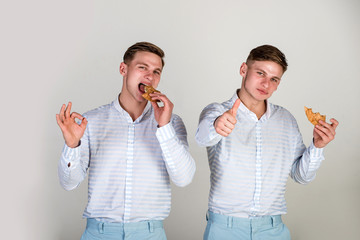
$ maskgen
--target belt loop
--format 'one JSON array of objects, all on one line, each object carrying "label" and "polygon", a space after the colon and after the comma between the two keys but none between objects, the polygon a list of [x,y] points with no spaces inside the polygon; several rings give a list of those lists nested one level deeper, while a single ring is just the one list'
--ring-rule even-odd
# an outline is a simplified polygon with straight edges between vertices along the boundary
[{"label": "belt loop", "polygon": [[154,232],[154,225],[152,221],[148,221],[149,231],[150,233]]},{"label": "belt loop", "polygon": [[232,228],[233,224],[233,217],[229,216],[228,218],[227,216],[227,226],[228,228]]},{"label": "belt loop", "polygon": [[99,232],[101,234],[105,233],[104,232],[104,223],[102,222],[98,224]]}]

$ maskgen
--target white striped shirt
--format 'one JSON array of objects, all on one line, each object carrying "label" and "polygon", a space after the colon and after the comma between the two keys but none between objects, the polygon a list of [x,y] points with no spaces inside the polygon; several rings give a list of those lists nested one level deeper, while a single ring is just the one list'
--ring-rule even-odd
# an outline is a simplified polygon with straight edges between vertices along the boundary
[{"label": "white striped shirt", "polygon": [[195,163],[188,150],[187,135],[185,127],[180,117],[173,114],[170,123],[158,129],[151,104],[147,104],[141,116],[133,122],[131,116],[120,106],[118,98],[110,104],[105,105],[84,114],[88,122],[87,126],[79,147],[75,148],[70,148],[65,144],[59,164],[58,172],[61,185],[67,190],[71,190],[77,187],[86,176],[88,170],[88,203],[82,217],[96,219],[109,222],[136,222],[146,220],[163,220],[169,215],[171,204],[170,178],[178,186],[185,186],[191,182],[195,171]]},{"label": "white striped shirt", "polygon": [[217,117],[232,108],[237,97],[236,93],[231,99],[221,104],[217,103],[210,104],[202,111],[196,135],[196,141],[201,146],[206,146],[211,174],[211,185],[209,197],[209,211],[235,217],[246,217],[286,214],[285,192],[286,184],[289,174],[297,182],[305,184],[313,180],[323,158],[323,149],[316,148],[312,142],[307,149],[304,144],[295,119],[285,108],[267,102],[267,111],[260,119],[242,103],[239,108],[236,116],[237,122],[233,131],[227,138],[216,133],[213,123]]}]

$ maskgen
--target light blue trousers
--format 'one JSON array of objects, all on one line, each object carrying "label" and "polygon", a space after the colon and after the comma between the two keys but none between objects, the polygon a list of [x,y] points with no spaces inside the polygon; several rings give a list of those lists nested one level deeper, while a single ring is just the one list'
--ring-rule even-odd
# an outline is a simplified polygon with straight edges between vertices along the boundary
[{"label": "light blue trousers", "polygon": [[101,222],[94,219],[89,218],[87,221],[87,225],[85,231],[82,236],[80,240],[100,240],[102,239],[111,240],[166,240],[166,237],[162,221],[145,221],[133,223],[111,223]]},{"label": "light blue trousers", "polygon": [[204,235],[204,240],[250,240],[290,240],[290,233],[287,227],[283,223],[280,215],[249,218],[244,218],[232,217],[224,215],[218,214],[208,211],[207,218],[207,226]]}]

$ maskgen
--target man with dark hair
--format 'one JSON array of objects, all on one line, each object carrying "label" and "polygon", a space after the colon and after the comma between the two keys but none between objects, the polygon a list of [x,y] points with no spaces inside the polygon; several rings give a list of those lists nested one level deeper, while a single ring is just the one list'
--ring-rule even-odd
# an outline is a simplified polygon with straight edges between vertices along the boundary
[{"label": "man with dark hair", "polygon": [[[162,221],[169,215],[171,204],[170,178],[176,186],[186,186],[191,182],[195,171],[195,163],[188,150],[187,135],[185,127],[180,117],[172,113],[174,104],[162,93],[156,92],[149,95],[154,102],[149,102],[142,97],[145,91],[145,86],[157,87],[159,83],[164,64],[164,53],[159,47],[147,42],[139,42],[130,47],[124,55],[123,61],[120,65],[120,73],[123,77],[123,83],[121,93],[111,104],[105,105],[81,115],[75,112],[71,112],[71,101],[67,106],[63,105],[60,111],[56,116],[57,122],[63,134],[65,145],[59,163],[58,173],[61,185],[67,190],[71,190],[77,187],[84,179],[89,171],[88,182],[88,203],[83,215],[87,220],[87,226],[81,239],[126,239],[130,240],[147,239],[166,239]],[[158,102],[163,102],[159,107]]]},{"label": "man with dark hair", "polygon": [[209,197],[207,218],[208,222],[204,235],[204,239],[243,239],[290,240],[289,229],[282,223],[281,215],[286,213],[285,193],[286,183],[289,174],[297,183],[306,184],[313,180],[323,158],[323,148],[334,139],[335,131],[338,123],[335,119],[331,119],[331,124],[321,121],[314,127],[313,139],[307,149],[304,144],[295,119],[287,110],[279,106],[269,103],[268,99],[276,90],[287,67],[287,62],[284,54],[278,48],[268,45],[263,45],[252,50],[246,62],[241,65],[240,72],[242,79],[242,84],[230,100],[222,103],[214,103],[209,105],[202,111],[196,135],[196,140],[199,145],[207,147],[208,156],[211,175],[211,187]]}]

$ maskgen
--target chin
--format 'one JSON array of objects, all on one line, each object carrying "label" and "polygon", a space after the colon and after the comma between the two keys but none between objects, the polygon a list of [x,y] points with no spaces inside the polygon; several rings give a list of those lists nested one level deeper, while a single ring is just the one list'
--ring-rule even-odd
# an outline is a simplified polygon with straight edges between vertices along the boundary
[{"label": "chin", "polygon": [[138,100],[139,103],[143,103],[148,101],[141,96]]}]

